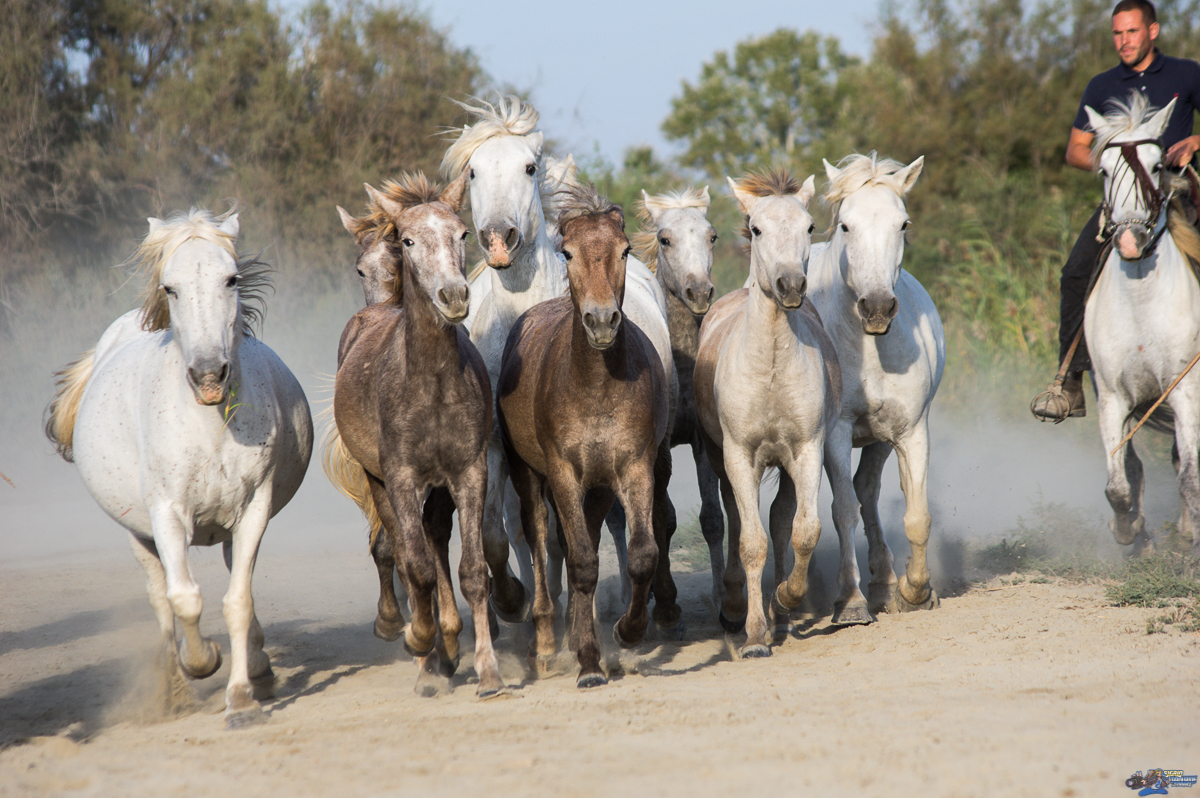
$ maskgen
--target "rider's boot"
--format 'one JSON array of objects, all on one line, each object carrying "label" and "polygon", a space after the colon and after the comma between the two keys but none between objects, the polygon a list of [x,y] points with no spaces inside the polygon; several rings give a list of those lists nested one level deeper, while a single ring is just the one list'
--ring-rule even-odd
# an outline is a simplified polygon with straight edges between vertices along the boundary
[{"label": "rider's boot", "polygon": [[1031,408],[1033,415],[1043,421],[1059,423],[1069,417],[1082,417],[1086,415],[1085,397],[1081,372],[1069,372],[1062,381],[1057,378],[1040,394],[1032,401]]}]

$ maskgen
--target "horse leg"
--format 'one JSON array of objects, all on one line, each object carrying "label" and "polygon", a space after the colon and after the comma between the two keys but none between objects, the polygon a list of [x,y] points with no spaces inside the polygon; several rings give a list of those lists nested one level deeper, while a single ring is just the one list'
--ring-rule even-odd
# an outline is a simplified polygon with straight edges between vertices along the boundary
[{"label": "horse leg", "polygon": [[657,553],[654,582],[654,620],[661,637],[671,640],[682,640],[686,632],[682,611],[677,602],[678,591],[670,570],[670,544],[677,527],[676,513],[667,491],[672,469],[672,458],[669,438],[664,438],[657,451],[653,466],[652,528]]},{"label": "horse leg", "polygon": [[762,577],[768,545],[766,531],[763,527],[758,510],[758,499],[761,469],[756,469],[748,453],[740,446],[725,448],[725,468],[734,496],[739,515],[744,520],[745,526],[740,535],[739,552],[745,571],[747,609],[745,625],[747,639],[740,652],[743,657],[764,657],[770,655],[767,621],[765,616],[762,589]]},{"label": "horse leg", "polygon": [[578,642],[577,654],[580,666],[577,686],[582,689],[606,684],[607,680],[600,666],[600,650],[595,630],[594,611],[594,595],[598,578],[598,552],[599,518],[593,536],[588,526],[584,504],[585,492],[577,481],[569,464],[551,463],[554,473],[549,475],[556,510],[567,541],[567,561],[570,616],[568,622],[569,634]]},{"label": "horse leg", "polygon": [[546,550],[546,572],[547,586],[556,617],[561,608],[562,580],[563,565],[565,560],[565,546],[562,539],[561,529],[557,515],[552,505],[548,505],[548,529],[545,542]]},{"label": "horse leg", "polygon": [[[509,472],[504,451],[498,440],[499,431],[494,429],[487,453],[488,474],[487,491],[483,513],[482,526],[484,552],[492,577],[492,604],[499,618],[510,623],[519,623],[525,620],[528,614],[526,588],[509,569],[510,540],[505,533],[503,514],[503,500]],[[524,578],[532,579],[532,572],[526,577],[526,560],[521,558],[522,550],[518,547],[519,566]],[[519,535],[523,542],[526,536],[521,534],[522,528],[518,526],[511,534]],[[526,544],[524,551],[529,552]]]},{"label": "horse leg", "polygon": [[[268,655],[264,652],[265,636],[256,614],[252,612],[248,635],[248,674],[254,690],[254,697],[260,700],[273,696],[274,676]],[[228,571],[232,577],[234,566],[234,548],[232,538],[223,543],[223,557]]]},{"label": "horse leg", "polygon": [[[672,581],[663,582],[664,571],[670,581],[669,566],[664,570],[665,547],[670,541],[663,539],[662,519],[655,518],[661,498],[657,475],[662,466],[662,450],[670,444],[664,441],[652,464],[645,460],[629,465],[617,487],[619,500],[626,509],[630,532],[628,566],[631,583],[631,601],[626,611],[614,626],[613,635],[617,643],[624,648],[632,647],[643,639],[649,622],[647,610],[651,581],[654,580],[655,606],[655,623],[670,636],[677,630],[682,633],[681,611],[674,602],[675,586]],[[674,608],[673,624],[668,612]]]},{"label": "horse leg", "polygon": [[[840,625],[871,623],[874,619],[859,586],[860,576],[855,549],[855,531],[860,513],[859,498],[856,485],[851,475],[851,461],[852,449],[849,423],[844,426],[835,426],[827,435],[824,446],[824,468],[828,475],[833,496],[832,516],[839,539],[840,560],[838,573],[839,591],[831,622]],[[882,554],[887,562],[887,573],[894,583],[895,577],[891,570],[890,552],[883,546]],[[873,509],[877,532],[878,528],[877,503],[879,482],[876,477]],[[876,536],[882,542],[882,533]]]},{"label": "horse leg", "polygon": [[435,558],[437,573],[437,610],[440,635],[439,655],[442,675],[449,679],[456,671],[461,655],[458,638],[463,628],[463,622],[457,606],[450,575],[449,550],[455,504],[449,491],[443,487],[431,490],[425,502],[423,520],[425,531]]},{"label": "horse leg", "polygon": [[482,541],[482,521],[483,505],[486,498],[486,453],[481,453],[477,463],[463,474],[452,489],[453,501],[459,512],[462,551],[459,567],[460,588],[470,608],[475,632],[474,667],[479,680],[477,694],[481,699],[494,696],[504,689],[489,629],[488,612],[488,576]]},{"label": "horse leg", "polygon": [[717,480],[728,524],[728,560],[722,576],[722,601],[718,608],[718,621],[727,634],[738,634],[744,627],[746,614],[745,591],[746,575],[741,563],[740,546],[741,520],[735,496],[725,470],[723,450],[701,430],[705,454]]},{"label": "horse leg", "polygon": [[[598,553],[601,530],[604,520],[616,504],[613,491],[602,486],[586,492],[583,501],[583,515],[589,540],[595,541],[595,547]],[[566,625],[565,637],[568,650],[577,655],[581,644],[581,628],[578,624],[574,609],[575,594],[570,591],[564,620]],[[564,534],[564,539],[560,541],[561,549],[568,552],[570,547],[565,538],[564,527],[559,525],[560,534]],[[593,607],[592,617],[597,613]]]},{"label": "horse leg", "polygon": [[821,477],[822,457],[822,446],[819,441],[811,441],[800,450],[796,459],[780,471],[781,490],[786,480],[793,485],[791,504],[794,512],[791,518],[791,542],[794,555],[793,567],[786,580],[780,579],[773,594],[772,608],[776,616],[776,633],[778,637],[780,619],[786,638],[788,614],[799,606],[807,595],[809,565],[820,535],[820,522],[817,510]]},{"label": "horse leg", "polygon": [[381,525],[372,530],[370,541],[370,552],[376,567],[380,586],[379,598],[377,602],[377,617],[373,626],[373,635],[382,640],[393,641],[399,638],[404,622],[403,615],[395,588],[396,565],[390,536]]},{"label": "horse leg", "polygon": [[[864,529],[868,542],[868,560],[871,577],[868,587],[868,610],[872,613],[881,613],[894,605],[897,580],[894,570],[893,556],[886,542],[879,517],[878,504],[883,468],[893,448],[885,442],[877,441],[862,447],[859,465],[853,479],[853,487],[859,503],[864,524]],[[843,542],[843,563],[848,556]],[[852,542],[849,557],[854,557]]]},{"label": "horse leg", "polygon": [[1141,511],[1141,503],[1144,480],[1142,465],[1131,440],[1113,454],[1113,450],[1124,436],[1129,408],[1108,391],[1100,391],[1098,397],[1098,411],[1101,436],[1106,453],[1108,477],[1105,494],[1114,512],[1112,528],[1116,543],[1129,546],[1145,534],[1145,521]]},{"label": "horse leg", "polygon": [[549,593],[546,576],[546,540],[548,532],[548,512],[546,501],[544,480],[524,463],[510,448],[507,453],[512,482],[519,498],[522,526],[531,545],[533,578],[532,594],[532,617],[534,628],[534,638],[531,642],[531,654],[538,677],[549,674],[549,665],[556,650],[554,626],[554,608]]},{"label": "horse leg", "polygon": [[929,457],[927,417],[911,429],[908,436],[897,443],[896,448],[899,468],[901,488],[906,500],[906,509],[904,517],[905,533],[910,544],[911,550],[905,573],[897,582],[896,607],[901,611],[936,608],[940,601],[929,583],[930,578],[927,563],[927,547],[931,525],[931,518],[928,507],[927,480]]},{"label": "horse leg", "polygon": [[709,462],[699,435],[695,435],[691,444],[696,468],[698,485],[701,499],[700,522],[702,534],[709,549],[713,586],[712,595],[714,607],[721,607],[724,595],[724,583],[725,559],[722,547],[725,535],[725,524],[720,504],[720,488],[718,479]]},{"label": "horse leg", "polygon": [[1193,519],[1200,518],[1200,425],[1197,414],[1200,410],[1196,398],[1188,391],[1179,396],[1172,395],[1171,407],[1175,415],[1175,444],[1173,450],[1173,458],[1177,463],[1176,468],[1181,504],[1181,513],[1178,526],[1180,533],[1191,540],[1192,555],[1200,559],[1200,531],[1193,526]]},{"label": "horse leg", "polygon": [[[772,587],[775,595],[781,590],[785,589],[785,547],[794,526],[798,508],[794,481],[786,470],[781,468],[778,473],[778,489],[769,509],[768,526],[774,563]],[[772,603],[772,609],[774,629],[774,642],[779,643],[784,641],[792,630],[789,615],[791,610],[797,608],[807,596],[807,591],[796,594],[795,601],[787,605],[776,606],[778,601]]]},{"label": "horse leg", "polygon": [[168,714],[175,714],[193,704],[179,660],[175,638],[175,614],[167,598],[165,573],[156,548],[152,540],[143,539],[130,533],[130,545],[136,558],[146,572],[148,597],[160,628],[161,647],[158,657],[162,681],[158,687],[161,697],[155,697]]},{"label": "horse leg", "polygon": [[164,571],[167,600],[183,628],[183,640],[179,648],[180,666],[189,677],[199,679],[209,677],[220,667],[222,659],[220,646],[214,641],[205,638],[200,634],[199,621],[203,606],[200,590],[193,577],[186,556],[188,535],[186,527],[173,508],[164,503],[151,508],[151,520],[155,545]]},{"label": "horse leg", "polygon": [[621,586],[620,593],[620,601],[623,606],[628,606],[632,595],[631,581],[628,575],[628,552],[626,532],[627,522],[625,511],[620,502],[614,502],[605,519],[605,525],[608,529],[613,542],[618,562],[618,572]]},{"label": "horse leg", "polygon": [[[230,580],[223,602],[223,612],[230,637],[230,676],[226,691],[226,729],[237,729],[262,720],[262,711],[255,695],[271,695],[274,679],[267,656],[262,650],[262,631],[255,616],[251,588],[252,577],[261,540],[270,517],[271,493],[262,489],[247,507],[232,534]],[[253,646],[257,656],[252,667],[249,652]]]},{"label": "horse leg", "polygon": [[393,547],[401,552],[403,569],[410,598],[411,619],[404,629],[402,641],[406,651],[418,660],[419,676],[415,691],[424,696],[436,695],[437,690],[428,681],[438,670],[433,660],[438,627],[434,617],[435,596],[438,585],[438,572],[437,559],[425,534],[422,503],[423,491],[419,494],[415,482],[397,466],[390,467],[385,463],[384,468],[392,472],[387,477],[387,495],[397,524],[394,531]]}]

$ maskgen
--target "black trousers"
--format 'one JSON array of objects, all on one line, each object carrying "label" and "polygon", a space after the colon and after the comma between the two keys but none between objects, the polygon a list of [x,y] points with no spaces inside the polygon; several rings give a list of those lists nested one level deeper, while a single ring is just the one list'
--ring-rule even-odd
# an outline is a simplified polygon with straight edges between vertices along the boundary
[{"label": "black trousers", "polygon": [[[1083,325],[1085,304],[1092,274],[1096,267],[1104,242],[1098,241],[1100,209],[1097,209],[1082,230],[1063,267],[1060,282],[1060,345],[1059,364],[1063,360],[1076,334]],[[1090,370],[1091,364],[1085,339],[1081,338],[1070,365],[1069,372],[1078,372]]]}]

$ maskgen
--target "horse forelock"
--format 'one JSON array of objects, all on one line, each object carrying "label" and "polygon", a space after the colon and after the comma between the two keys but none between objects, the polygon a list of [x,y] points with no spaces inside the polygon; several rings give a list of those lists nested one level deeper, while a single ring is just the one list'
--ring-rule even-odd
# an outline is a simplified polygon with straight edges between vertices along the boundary
[{"label": "horse forelock", "polygon": [[472,98],[475,103],[453,101],[478,120],[474,123],[461,129],[453,128],[446,130],[447,135],[457,136],[444,155],[441,166],[442,175],[452,178],[458,176],[465,169],[476,150],[486,141],[501,136],[523,136],[535,131],[539,118],[539,113],[534,107],[514,96],[498,95],[495,105],[478,98]]},{"label": "horse forelock", "polygon": [[710,204],[703,191],[692,187],[683,190],[667,192],[659,195],[650,195],[637,201],[635,208],[640,227],[639,231],[630,236],[630,243],[635,255],[652,273],[656,273],[659,248],[657,229],[652,216],[652,211],[660,213],[668,210],[696,208],[704,215]]},{"label": "horse forelock", "polygon": [[838,217],[842,201],[851,194],[867,186],[880,186],[889,188],[902,198],[905,194],[904,184],[896,174],[906,166],[892,159],[879,159],[875,151],[867,155],[855,153],[847,156],[838,163],[839,173],[835,179],[829,182],[829,186],[822,199],[831,209],[831,228]]},{"label": "horse forelock", "polygon": [[785,167],[775,167],[770,169],[753,172],[736,181],[739,189],[758,197],[779,196],[785,196],[797,193],[801,188],[801,184]]},{"label": "horse forelock", "polygon": [[622,208],[599,193],[595,186],[589,183],[577,183],[561,189],[556,193],[556,200],[559,210],[557,225],[560,230],[571,221],[588,216],[599,216],[615,210],[624,217]]},{"label": "horse forelock", "polygon": [[146,280],[141,296],[143,329],[152,332],[168,329],[170,325],[169,302],[161,283],[165,267],[177,250],[188,241],[198,239],[215,245],[234,258],[239,275],[238,292],[244,334],[253,335],[253,325],[260,322],[263,314],[264,292],[270,285],[270,266],[254,255],[238,256],[233,236],[223,231],[217,226],[236,212],[236,207],[216,217],[209,210],[193,208],[186,212],[173,213],[162,225],[151,231],[138,247],[131,259],[137,275]]},{"label": "horse forelock", "polygon": [[1098,167],[1100,154],[1120,136],[1134,133],[1137,129],[1150,120],[1151,116],[1159,110],[1151,105],[1145,95],[1135,90],[1130,92],[1128,100],[1112,99],[1108,104],[1111,109],[1104,116],[1094,133],[1092,148],[1093,161]]}]

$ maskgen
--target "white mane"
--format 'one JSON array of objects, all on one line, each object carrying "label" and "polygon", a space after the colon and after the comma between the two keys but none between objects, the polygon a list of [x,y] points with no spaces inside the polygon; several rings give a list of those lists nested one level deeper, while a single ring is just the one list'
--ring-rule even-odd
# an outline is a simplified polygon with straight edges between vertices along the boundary
[{"label": "white mane", "polygon": [[1099,154],[1120,135],[1132,133],[1148,121],[1158,109],[1151,106],[1145,95],[1140,92],[1132,91],[1127,102],[1115,98],[1109,102],[1112,110],[1105,114],[1102,122],[1094,132],[1095,136],[1092,147],[1093,159],[1098,163]]},{"label": "white mane", "polygon": [[517,97],[500,95],[494,105],[478,98],[473,98],[479,105],[456,101],[458,105],[478,119],[473,125],[465,126],[459,136],[450,146],[444,155],[441,166],[442,175],[452,179],[456,177],[466,168],[471,157],[482,144],[494,137],[527,135],[536,129],[539,118],[537,110]]},{"label": "white mane", "polygon": [[904,196],[905,190],[901,180],[895,176],[905,165],[891,159],[878,159],[876,152],[872,151],[869,155],[851,154],[842,159],[837,165],[840,171],[837,177],[831,182],[823,200],[833,208],[833,217],[837,217],[837,206],[848,195],[868,185],[877,185],[889,187],[900,196]]},{"label": "white mane", "polygon": [[706,192],[692,187],[683,190],[667,192],[663,194],[650,196],[638,203],[639,217],[642,207],[648,212],[660,212],[672,209],[696,208],[702,210],[707,210],[709,202]]}]

